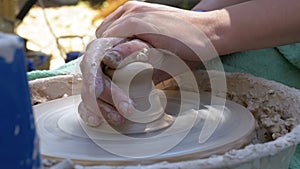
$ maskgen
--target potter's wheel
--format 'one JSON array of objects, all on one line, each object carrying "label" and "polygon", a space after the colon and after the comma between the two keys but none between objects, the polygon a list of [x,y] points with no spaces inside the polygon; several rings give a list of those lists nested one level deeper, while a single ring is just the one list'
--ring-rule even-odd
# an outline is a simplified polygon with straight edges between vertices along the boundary
[{"label": "potter's wheel", "polygon": [[[122,165],[132,163],[148,163],[168,160],[169,161],[174,161],[197,158],[201,158],[216,154],[223,153],[231,149],[240,147],[251,142],[255,121],[251,113],[243,107],[235,103],[227,101],[226,105],[226,109],[221,116],[221,121],[213,135],[205,143],[199,143],[199,135],[204,123],[205,115],[205,111],[196,111],[192,110],[194,108],[193,100],[182,100],[185,112],[181,116],[175,117],[179,122],[177,126],[165,135],[147,142],[134,142],[126,137],[119,137],[114,130],[105,124],[97,128],[92,128],[79,124],[83,122],[78,117],[77,108],[77,104],[80,100],[80,96],[73,96],[55,100],[35,106],[34,107],[37,130],[40,138],[41,154],[48,157],[61,159],[68,158],[83,164],[109,164]],[[102,145],[107,145],[130,151],[142,147],[145,152],[151,151],[153,149],[152,145],[159,143],[162,147],[168,146],[168,141],[179,136],[187,130],[189,131],[180,143],[163,153],[152,157],[142,159],[138,158],[126,158],[116,155],[105,150],[96,144],[94,140],[101,140]],[[165,112],[173,116],[178,109],[180,95],[179,91],[165,91],[168,101]],[[201,105],[200,110],[207,110],[210,102],[209,94],[201,94]],[[143,138],[158,135],[163,131],[148,133],[131,136],[129,137]],[[189,123],[194,123],[191,129]],[[195,93],[187,92],[188,94],[195,95]],[[88,134],[84,131],[89,130]]]}]

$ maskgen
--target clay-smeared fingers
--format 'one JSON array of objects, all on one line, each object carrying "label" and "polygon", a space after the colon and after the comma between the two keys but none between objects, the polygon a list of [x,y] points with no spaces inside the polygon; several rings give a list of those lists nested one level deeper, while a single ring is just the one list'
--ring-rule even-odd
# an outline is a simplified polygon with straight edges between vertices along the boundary
[{"label": "clay-smeared fingers", "polygon": [[86,107],[84,103],[82,102],[81,102],[78,107],[78,111],[81,118],[86,124],[91,126],[96,127],[100,125],[102,121],[102,116],[100,116],[100,111],[98,116],[96,112],[95,111],[97,110],[92,110],[92,111]]},{"label": "clay-smeared fingers", "polygon": [[98,105],[102,115],[106,121],[110,123],[110,124],[117,125],[123,124],[125,122],[125,118],[119,113],[118,112],[115,108],[116,107],[114,107],[107,103],[99,99],[97,100],[98,104]]},{"label": "clay-smeared fingers", "polygon": [[[79,112],[82,119],[88,124],[92,126],[96,126],[100,124],[104,117],[115,124],[123,122],[120,114],[118,115],[118,111],[110,105],[116,105],[119,111],[122,110],[127,110],[124,114],[128,114],[127,111],[129,110],[132,103],[126,95],[116,86],[112,84],[108,78],[104,79],[105,76],[102,71],[101,63],[103,59],[105,51],[109,49],[122,41],[124,39],[112,38],[104,38],[100,39],[97,39],[91,42],[88,46],[84,56],[80,65],[81,70],[82,74],[83,82],[81,94],[82,102],[79,107]],[[111,94],[113,94],[116,101],[114,104]],[[106,107],[110,107],[111,111],[107,111]],[[120,107],[123,107],[119,105],[125,105],[125,109]],[[119,119],[120,121],[116,120]]]},{"label": "clay-smeared fingers", "polygon": [[117,86],[112,83],[109,78],[105,77],[103,80],[103,90],[97,98],[93,97],[90,97],[87,91],[86,93],[87,87],[85,86],[82,87],[82,92],[81,96],[82,98],[82,102],[79,107],[79,112],[80,116],[88,125],[93,126],[97,126],[103,121],[103,117],[107,121],[115,125],[124,123],[124,118],[121,114],[125,115],[129,115],[134,111],[133,103],[129,97]]},{"label": "clay-smeared fingers", "polygon": [[104,84],[104,89],[100,96],[97,98],[112,105],[117,109],[119,113],[125,116],[131,115],[134,110],[135,110],[133,101],[132,101],[126,93],[116,85],[113,83],[111,81],[108,77],[104,76],[103,80]]},{"label": "clay-smeared fingers", "polygon": [[[156,60],[153,58],[147,58],[150,57],[154,57],[157,55],[150,56],[148,55],[152,52],[147,51],[151,48],[151,45],[144,41],[138,39],[134,39],[121,43],[120,43],[115,46],[106,52],[104,57],[103,59],[103,63],[107,66],[105,70],[104,68],[104,73],[111,78],[112,78],[114,71],[114,69],[119,69],[133,62],[147,62],[150,60]],[[155,84],[156,84],[164,80],[171,78],[168,74],[164,72],[157,69],[155,69],[153,75],[153,80]]]},{"label": "clay-smeared fingers", "polygon": [[111,38],[104,38],[100,39],[96,39],[90,43],[87,47],[86,51],[82,60],[80,64],[80,68],[82,73],[83,83],[83,87],[87,87],[84,93],[90,96],[91,97],[96,98],[94,93],[99,96],[103,89],[102,82],[102,73],[101,62],[103,59],[105,51],[105,49],[110,48],[118,43],[123,39]]},{"label": "clay-smeared fingers", "polygon": [[131,59],[131,60],[138,61],[142,61],[146,59],[141,57],[146,57],[148,56],[140,56],[143,54],[141,53],[136,53],[139,52],[146,52],[146,50],[150,48],[150,45],[146,42],[142,41],[138,39],[134,39],[123,43],[118,44],[109,50],[105,52],[104,58],[103,59],[103,63],[109,67],[110,68],[116,69],[123,60],[124,62],[124,59],[132,54],[135,55],[132,57],[136,57],[135,59]]},{"label": "clay-smeared fingers", "polygon": [[[99,98],[90,97],[90,96],[86,90],[86,86],[82,86],[82,92],[81,96],[82,98],[82,102],[79,106],[78,109],[80,116],[84,122],[91,126],[98,126],[104,119],[109,122],[116,125],[118,124],[122,124],[124,121],[124,119],[116,108],[112,106],[114,104],[107,103],[105,100],[112,102],[110,88],[110,87],[106,85],[111,84],[110,82],[105,82],[106,84],[104,88],[102,93],[100,94]],[[124,100],[128,100],[128,98],[125,94],[124,96],[122,91],[118,91],[116,96],[113,98],[116,98],[117,102],[120,100],[119,97]],[[125,101],[124,102],[130,103],[132,102]],[[113,89],[114,91],[117,89]],[[104,100],[102,99],[100,98],[104,98]]]},{"label": "clay-smeared fingers", "polygon": [[[118,112],[124,115],[129,115],[134,111],[134,107],[133,102],[126,93],[113,83],[111,81],[106,75],[102,74],[102,70],[98,70],[98,75],[97,73],[96,78],[95,87],[97,88],[101,87],[101,91],[97,92],[98,89],[93,90],[89,88],[93,86],[84,85],[82,87],[81,97],[85,106],[87,109],[101,117],[101,115],[99,112],[98,101],[96,100],[100,100],[111,105],[114,105],[117,111],[115,112]],[[95,93],[90,93],[91,90],[95,91]]]},{"label": "clay-smeared fingers", "polygon": [[80,103],[78,107],[78,111],[81,118],[87,125],[95,127],[99,126],[104,120],[110,123],[110,124],[119,125],[123,123],[124,123],[125,119],[124,117],[120,115],[116,109],[112,106],[100,100],[97,100],[99,109],[95,110],[91,110],[87,108],[83,102]]}]

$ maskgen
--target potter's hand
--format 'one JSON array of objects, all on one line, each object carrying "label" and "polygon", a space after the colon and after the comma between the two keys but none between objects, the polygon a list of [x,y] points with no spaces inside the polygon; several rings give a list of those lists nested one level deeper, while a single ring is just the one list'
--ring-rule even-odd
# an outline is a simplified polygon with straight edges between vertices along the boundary
[{"label": "potter's hand", "polygon": [[[202,15],[198,12],[189,11],[162,5],[132,1],[126,3],[106,18],[98,28],[96,32],[96,37],[116,37],[127,38],[127,37],[139,39],[149,43],[152,47],[166,50],[172,52],[186,61],[195,63],[195,61],[200,61],[198,54],[193,51],[193,49],[204,47],[206,42],[202,40],[205,35],[200,29],[196,27],[196,20]],[[212,58],[201,58],[207,60]],[[205,24],[204,22],[198,25]]]},{"label": "potter's hand", "polygon": [[[204,61],[209,60],[217,56],[211,56],[205,52],[211,50],[211,46],[209,40],[206,35],[198,26],[200,25],[198,19],[202,14],[198,12],[189,11],[161,5],[138,2],[128,2],[119,8],[104,20],[98,28],[96,32],[97,37],[111,37],[132,38],[139,39],[148,43],[154,48],[168,51],[180,57],[186,64],[186,65],[192,69],[198,68],[201,62]],[[171,77],[160,71],[155,71],[153,80],[156,84]],[[124,57],[123,53],[127,51],[130,45],[124,44],[122,50],[119,50],[123,59]],[[201,22],[205,25],[210,25],[203,22]],[[156,56],[150,56],[151,58]],[[185,72],[183,71],[178,73]]]},{"label": "potter's hand", "polygon": [[[116,52],[120,53],[124,56],[131,54],[131,52],[140,50],[148,47],[146,43],[142,43],[138,40],[126,41],[120,39],[114,38],[103,38],[101,39],[97,39],[90,43],[88,46],[80,66],[82,73],[83,81],[83,85],[81,94],[82,100],[78,108],[79,110],[80,116],[88,125],[93,126],[98,126],[102,122],[104,117],[108,122],[115,124],[121,124],[124,122],[124,118],[121,114],[127,115],[131,113],[133,109],[133,103],[130,98],[126,95],[124,93],[119,87],[112,83],[109,77],[103,73],[104,66],[107,69],[114,69],[119,65],[120,61]],[[132,47],[127,50],[123,50],[124,46],[123,43]],[[112,100],[112,94],[115,97]],[[120,43],[120,45],[114,46]]]}]

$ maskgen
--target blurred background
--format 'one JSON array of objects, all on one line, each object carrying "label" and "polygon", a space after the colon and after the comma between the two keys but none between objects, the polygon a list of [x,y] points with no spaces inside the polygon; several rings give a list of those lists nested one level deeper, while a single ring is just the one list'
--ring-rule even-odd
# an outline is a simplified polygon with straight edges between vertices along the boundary
[{"label": "blurred background", "polygon": [[[27,65],[28,71],[37,70],[50,70],[55,69],[74,59],[80,57],[86,46],[91,40],[95,38],[95,30],[104,18],[128,0],[0,0],[0,31],[4,32],[17,34],[23,38],[25,42]],[[163,4],[185,9],[190,9],[200,1],[198,0],[146,0],[146,2]]]}]

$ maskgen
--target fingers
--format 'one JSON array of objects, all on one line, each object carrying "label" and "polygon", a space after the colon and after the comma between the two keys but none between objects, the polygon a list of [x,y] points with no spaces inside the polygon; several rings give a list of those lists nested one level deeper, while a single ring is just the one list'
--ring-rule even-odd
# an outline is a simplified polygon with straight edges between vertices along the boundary
[{"label": "fingers", "polygon": [[[114,24],[120,20],[126,20],[129,18],[125,18],[133,14],[146,14],[148,12],[152,12],[163,11],[169,14],[171,10],[172,11],[176,11],[179,9],[163,5],[158,4],[141,2],[135,1],[130,1],[121,6],[111,14],[107,17],[105,19],[97,29],[96,33],[96,37],[99,38],[99,37],[103,37],[103,33],[110,27]],[[143,15],[139,15],[141,16],[141,19],[143,19]],[[155,20],[159,20],[159,18],[154,18]]]},{"label": "fingers", "polygon": [[105,76],[103,79],[104,87],[104,89],[100,96],[98,98],[110,104],[115,106],[119,113],[123,115],[123,116],[127,116],[131,115],[134,111],[135,110],[133,101],[130,99],[128,95],[116,85],[113,82],[112,84],[109,78]]},{"label": "fingers", "polygon": [[[109,89],[105,88],[104,83],[102,69],[100,65],[104,55],[106,49],[109,49],[120,42],[122,39],[112,38],[103,38],[101,39],[97,39],[90,43],[88,46],[82,61],[80,64],[83,79],[83,83],[81,95],[83,103],[79,105],[79,112],[81,117],[85,122],[91,126],[98,126],[102,121],[104,117],[113,123],[121,123],[123,118],[117,113],[116,109],[111,106],[103,100],[98,99],[105,89],[106,91]],[[101,97],[107,100],[106,97]],[[122,94],[121,92],[117,97]],[[112,111],[108,111],[108,107],[110,110]]]},{"label": "fingers", "polygon": [[105,31],[109,27],[117,20],[123,16],[129,13],[141,11],[139,12],[145,12],[145,9],[142,7],[146,4],[149,4],[147,3],[132,1],[128,1],[130,2],[127,2],[123,5],[116,9],[115,11],[105,18],[105,19],[100,25],[97,29],[96,32],[96,36],[97,38],[102,37],[102,35]]},{"label": "fingers", "polygon": [[99,100],[97,100],[100,111],[102,115],[108,123],[115,125],[119,125],[124,123],[125,122],[125,118],[120,114],[118,112],[114,107],[101,100],[97,99]]},{"label": "fingers", "polygon": [[95,110],[91,110],[87,108],[83,102],[80,103],[78,107],[78,111],[81,118],[87,125],[95,127],[99,126],[104,120],[104,119],[109,123],[115,125],[119,125],[124,123],[125,122],[125,118],[119,114],[117,110],[115,108],[108,104],[100,100],[97,100],[99,109],[98,110],[100,111]]},{"label": "fingers", "polygon": [[[137,39],[133,39],[135,40],[128,41],[124,43],[119,44],[115,46],[111,49],[105,53],[105,55],[102,62],[110,68],[116,69],[124,59],[132,54],[134,54],[135,52],[144,51],[150,48],[150,45],[147,43],[143,41]],[[142,55],[142,53],[136,53],[137,54],[133,57],[136,57],[135,61],[146,61],[147,59],[145,55]]]},{"label": "fingers", "polygon": [[[87,93],[88,87],[86,86],[82,86],[82,92],[81,96],[82,98],[82,102],[79,107],[79,113],[81,117],[88,125],[93,126],[98,126],[103,120],[101,119],[105,118],[109,122],[116,125],[124,123],[124,117],[121,115],[127,116],[131,114],[134,110],[133,101],[117,86],[111,83],[110,79],[103,75],[102,81],[103,85],[103,90],[98,96],[92,97],[88,91]],[[114,105],[115,107],[111,106]]]},{"label": "fingers", "polygon": [[94,111],[90,111],[90,109],[89,109],[85,106],[83,102],[81,102],[78,107],[78,111],[81,118],[85,123],[89,125],[94,127],[99,126],[102,121],[102,120],[101,116],[97,115],[97,112],[96,114],[94,109]]},{"label": "fingers", "polygon": [[[121,124],[124,122],[124,118],[120,114],[129,115],[134,111],[133,103],[129,97],[119,88],[115,85],[111,83],[110,79],[101,74],[95,79],[100,79],[102,80],[96,83],[96,88],[102,86],[101,92],[94,94],[89,93],[91,86],[83,85],[81,94],[82,102],[79,107],[79,113],[81,117],[88,125],[93,126],[98,126],[102,122],[104,117],[108,122],[114,124]],[[118,110],[112,106],[110,105],[115,105],[118,109]]]},{"label": "fingers", "polygon": [[[160,22],[155,20],[156,18],[148,18],[147,13],[132,13],[134,14],[129,14],[115,21],[108,26],[106,30],[102,33],[101,37],[121,37],[119,38],[135,37],[136,35],[154,32],[157,33],[161,32],[159,28],[160,27],[155,26],[160,24]],[[144,19],[148,19],[148,22],[144,20]],[[156,23],[156,25],[154,24],[152,23]],[[159,15],[156,16],[160,16],[160,13]]]},{"label": "fingers", "polygon": [[104,56],[105,50],[105,49],[109,49],[113,46],[121,41],[121,39],[113,38],[104,38],[100,39],[97,39],[91,42],[87,47],[87,49],[82,60],[80,64],[80,68],[82,73],[83,81],[83,88],[85,88],[83,94],[96,99],[96,97],[97,96],[99,96],[103,89],[102,76],[102,69],[100,65],[100,64]]},{"label": "fingers", "polygon": [[[104,71],[104,73],[110,77],[112,77],[114,72],[114,69],[120,68],[133,62],[150,62],[153,64],[160,65],[164,67],[171,66],[162,64],[165,57],[161,56],[160,57],[158,56],[163,54],[158,51],[158,53],[153,50],[149,51],[150,46],[151,47],[148,43],[138,39],[134,39],[134,40],[127,41],[123,43],[118,44],[111,49],[105,53],[105,55],[103,59],[103,63],[108,66],[107,67]],[[164,72],[157,69],[155,69],[153,75],[153,80],[154,84],[156,84],[160,82],[170,78],[171,76],[168,74]],[[149,56],[150,54],[156,57],[153,57]],[[192,62],[190,63],[195,64],[196,64],[196,63]],[[199,63],[198,62],[197,65],[199,65]]]}]

